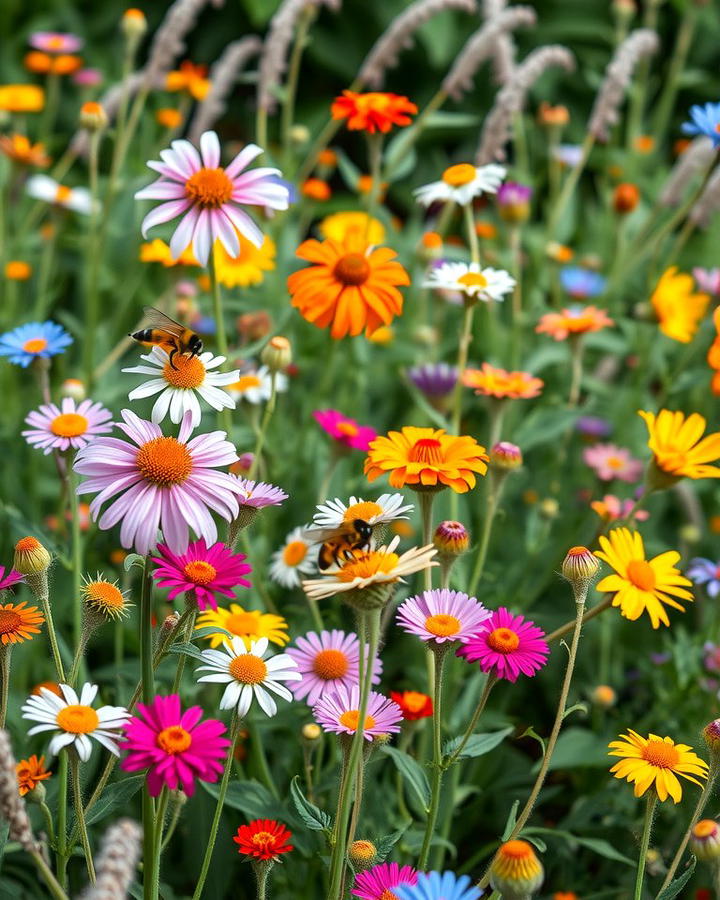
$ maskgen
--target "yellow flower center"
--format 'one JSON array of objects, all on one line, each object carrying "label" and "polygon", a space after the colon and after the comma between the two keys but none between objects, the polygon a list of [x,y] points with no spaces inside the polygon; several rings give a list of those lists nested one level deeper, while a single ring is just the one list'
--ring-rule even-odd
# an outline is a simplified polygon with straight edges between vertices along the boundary
[{"label": "yellow flower center", "polygon": [[203,560],[195,560],[186,564],[183,571],[186,576],[193,582],[202,586],[208,585],[216,578],[217,574],[215,567]]},{"label": "yellow flower center", "polygon": [[39,353],[46,349],[48,342],[45,338],[36,338],[26,341],[21,348],[28,353]]},{"label": "yellow flower center", "polygon": [[403,704],[406,709],[411,712],[414,713],[421,711],[425,706],[427,699],[426,695],[418,692],[408,691],[403,694]]},{"label": "yellow flower center", "polygon": [[178,725],[163,729],[158,734],[156,740],[157,745],[168,754],[173,755],[186,751],[192,745],[192,735],[185,729]]},{"label": "yellow flower center", "polygon": [[456,187],[462,186],[468,184],[474,180],[476,176],[476,169],[473,165],[465,163],[461,163],[448,168],[443,172],[442,179],[445,183],[451,186]]},{"label": "yellow flower center", "polygon": [[408,452],[408,461],[415,462],[437,466],[442,463],[441,442],[434,438],[424,438],[415,442]]},{"label": "yellow flower center", "polygon": [[649,563],[644,560],[631,560],[627,566],[627,577],[632,583],[637,588],[644,591],[650,591],[654,590],[656,583],[655,573]]},{"label": "yellow flower center", "polygon": [[240,379],[231,386],[238,391],[243,392],[251,388],[261,387],[261,381],[256,374],[247,374],[240,377]]},{"label": "yellow flower center", "polygon": [[183,483],[191,474],[193,466],[191,454],[187,447],[172,437],[158,437],[147,442],[140,447],[136,459],[136,466],[144,478],[148,481],[162,487]]},{"label": "yellow flower center", "polygon": [[519,637],[512,629],[501,627],[492,631],[488,636],[487,641],[490,647],[497,652],[505,654],[515,651],[519,645]]},{"label": "yellow flower center", "polygon": [[370,501],[364,501],[359,503],[353,504],[348,507],[343,516],[343,522],[350,522],[356,519],[360,519],[368,522],[374,517],[383,513],[382,507],[377,503]]},{"label": "yellow flower center", "polygon": [[489,284],[486,278],[481,272],[468,272],[458,278],[458,284],[471,288],[474,287],[485,288]]},{"label": "yellow flower center", "polygon": [[355,286],[361,285],[367,281],[370,273],[370,266],[365,256],[359,253],[348,253],[341,257],[336,263],[333,272],[336,279],[344,285]]},{"label": "yellow flower center", "polygon": [[55,202],[61,204],[65,204],[69,202],[72,196],[72,192],[70,188],[66,186],[62,185],[58,185],[56,190],[55,197]]},{"label": "yellow flower center", "polygon": [[231,662],[229,666],[229,672],[236,680],[245,684],[257,684],[262,682],[265,678],[267,674],[267,666],[264,660],[253,654],[248,653],[235,657]]},{"label": "yellow flower center", "polygon": [[622,469],[625,464],[624,460],[614,456],[612,456],[607,458],[606,462],[608,466],[613,469]]},{"label": "yellow flower center", "polygon": [[56,718],[56,722],[59,728],[66,732],[76,734],[87,734],[92,732],[99,726],[99,718],[97,713],[92,707],[75,703],[74,705],[69,705],[58,712]]},{"label": "yellow flower center", "polygon": [[252,844],[264,851],[269,847],[274,847],[276,842],[275,836],[268,832],[265,831],[261,831],[254,834],[251,839]]},{"label": "yellow flower center", "polygon": [[192,357],[176,354],[173,360],[174,369],[167,361],[163,369],[163,378],[173,387],[184,389],[196,389],[204,383],[206,371],[204,364],[196,356]]},{"label": "yellow flower center", "polygon": [[356,436],[359,432],[358,426],[351,422],[347,421],[344,421],[337,424],[337,428],[340,433],[346,436],[351,437]]},{"label": "yellow flower center", "polygon": [[87,430],[89,423],[87,418],[76,413],[66,413],[58,416],[51,422],[50,429],[53,434],[62,437],[75,437],[84,434]]},{"label": "yellow flower center", "polygon": [[233,183],[223,168],[202,168],[191,176],[185,183],[185,189],[187,197],[203,208],[219,208],[230,200],[233,190]]},{"label": "yellow flower center", "polygon": [[0,609],[0,635],[15,633],[22,622],[20,615],[12,610],[7,610]]},{"label": "yellow flower center", "polygon": [[654,766],[665,769],[672,769],[678,764],[680,757],[676,747],[661,740],[651,739],[642,751],[643,758],[649,763]]},{"label": "yellow flower center", "polygon": [[[358,729],[360,711],[356,709],[343,712],[339,718],[339,723],[354,732]],[[367,730],[373,728],[375,725],[375,720],[371,715],[366,716],[363,730]]]},{"label": "yellow flower center", "polygon": [[388,889],[384,889],[382,893],[379,898],[379,900],[398,900],[397,895],[392,891]]},{"label": "yellow flower center", "polygon": [[348,672],[349,666],[349,662],[345,653],[337,649],[330,648],[319,651],[315,656],[313,660],[313,671],[320,678],[327,681],[337,679],[343,677]]},{"label": "yellow flower center", "polygon": [[357,840],[352,843],[350,850],[352,857],[356,860],[371,861],[375,858],[377,851],[375,846],[369,841],[361,840]]},{"label": "yellow flower center", "polygon": [[243,612],[241,613],[234,613],[228,616],[224,624],[227,630],[238,636],[244,636],[257,634],[258,630],[259,616],[251,612]]},{"label": "yellow flower center", "polygon": [[295,567],[301,563],[306,557],[308,548],[304,541],[297,540],[287,544],[283,551],[283,562],[288,566]]},{"label": "yellow flower center", "polygon": [[437,636],[448,637],[457,634],[461,629],[461,623],[456,617],[448,614],[435,614],[426,618],[425,623],[425,628],[431,633]]},{"label": "yellow flower center", "polygon": [[344,582],[350,582],[357,578],[364,579],[380,573],[389,574],[396,566],[400,557],[393,553],[372,552],[346,562],[336,574],[339,579]]},{"label": "yellow flower center", "polygon": [[698,822],[693,828],[693,835],[697,838],[706,838],[716,833],[717,829],[717,823],[713,820],[704,819]]},{"label": "yellow flower center", "polygon": [[126,604],[122,593],[117,586],[109,582],[103,581],[89,582],[85,587],[85,594],[89,603],[95,606],[111,610],[122,610]]}]

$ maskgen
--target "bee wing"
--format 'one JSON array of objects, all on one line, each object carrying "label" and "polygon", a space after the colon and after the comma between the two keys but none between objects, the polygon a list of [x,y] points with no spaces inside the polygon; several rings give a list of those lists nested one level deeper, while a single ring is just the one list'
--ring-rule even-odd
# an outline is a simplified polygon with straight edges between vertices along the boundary
[{"label": "bee wing", "polygon": [[342,525],[335,527],[316,527],[310,526],[305,529],[303,533],[304,538],[314,543],[322,543],[339,538],[351,531],[351,527]]},{"label": "bee wing", "polygon": [[173,336],[180,337],[186,332],[186,328],[154,307],[144,307],[144,313],[149,327],[167,332]]}]

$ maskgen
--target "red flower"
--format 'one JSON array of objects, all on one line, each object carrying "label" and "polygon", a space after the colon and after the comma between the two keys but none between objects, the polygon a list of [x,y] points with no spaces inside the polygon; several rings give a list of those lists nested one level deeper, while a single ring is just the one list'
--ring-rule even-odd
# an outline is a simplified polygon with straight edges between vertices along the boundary
[{"label": "red flower", "polygon": [[274,820],[264,819],[255,819],[247,825],[243,825],[238,828],[237,834],[233,839],[240,847],[238,852],[247,856],[265,860],[274,860],[281,854],[291,851],[295,848],[287,842],[292,836],[290,831],[283,825]]},{"label": "red flower", "polygon": [[391,692],[391,699],[400,706],[404,720],[412,721],[433,716],[433,706],[431,697],[422,693],[413,691],[405,691],[403,692]]},{"label": "red flower", "polygon": [[373,135],[377,131],[388,133],[393,125],[402,126],[410,125],[412,120],[408,114],[414,114],[418,111],[417,106],[406,97],[392,93],[376,92],[361,93],[345,90],[342,95],[334,100],[331,109],[332,119],[347,119],[348,130],[364,130]]}]

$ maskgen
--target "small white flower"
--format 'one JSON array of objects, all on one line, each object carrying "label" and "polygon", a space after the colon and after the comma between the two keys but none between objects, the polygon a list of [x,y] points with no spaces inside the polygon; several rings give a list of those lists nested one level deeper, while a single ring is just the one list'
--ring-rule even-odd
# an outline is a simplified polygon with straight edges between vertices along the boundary
[{"label": "small white flower", "polygon": [[300,681],[302,676],[294,659],[286,653],[267,657],[268,638],[261,638],[251,643],[248,650],[242,638],[235,637],[225,642],[224,649],[206,649],[201,654],[206,663],[195,671],[211,673],[200,677],[197,681],[228,684],[220,701],[220,710],[236,708],[240,718],[247,715],[254,697],[267,716],[272,717],[277,713],[277,706],[269,691],[288,701],[293,699],[292,693],[281,682]]},{"label": "small white flower", "polygon": [[301,576],[315,573],[317,569],[317,555],[320,546],[307,538],[307,529],[303,527],[297,527],[288,534],[282,547],[272,555],[269,571],[270,578],[287,589],[300,586]]},{"label": "small white flower", "polygon": [[[237,398],[255,405],[269,401],[272,390],[272,377],[267,366],[263,365],[257,369],[252,369],[239,373],[239,377],[233,383],[228,386],[228,390]],[[275,377],[276,391],[280,393],[287,391],[288,379],[283,373],[277,373]]]},{"label": "small white flower", "polygon": [[188,410],[192,415],[192,426],[197,427],[201,420],[201,409],[196,393],[214,410],[235,409],[236,402],[231,395],[219,387],[230,385],[237,381],[239,370],[228,372],[210,372],[225,363],[225,356],[214,357],[210,351],[194,357],[178,354],[173,358],[174,368],[170,365],[169,354],[162,348],[154,346],[148,354],[140,357],[151,365],[143,365],[122,369],[124,373],[152,375],[152,379],[145,382],[130,392],[129,400],[136,400],[160,394],[153,407],[151,417],[153,423],[160,424],[169,413],[172,423],[179,424]]},{"label": "small white flower", "polygon": [[38,174],[32,176],[27,180],[26,189],[29,196],[43,201],[50,204],[56,204],[88,216],[92,210],[92,201],[90,192],[82,187],[71,188],[61,184],[46,175]]},{"label": "small white flower", "polygon": [[124,707],[104,706],[96,710],[91,706],[99,690],[96,685],[86,683],[82,687],[79,697],[73,688],[65,684],[59,684],[63,697],[58,696],[46,688],[40,688],[40,694],[30,696],[22,708],[23,718],[40,723],[28,731],[28,736],[47,731],[57,732],[49,744],[49,754],[56,755],[65,747],[73,745],[82,761],[88,761],[92,751],[91,737],[115,755],[120,756],[116,741],[131,715]]},{"label": "small white flower", "polygon": [[476,197],[484,193],[496,193],[506,174],[505,168],[496,164],[490,164],[479,167],[464,163],[449,167],[444,172],[441,180],[417,188],[414,193],[418,202],[427,207],[436,202],[453,201],[461,205],[467,205]]},{"label": "small white flower", "polygon": [[466,296],[485,301],[491,300],[500,301],[504,300],[504,295],[512,291],[516,283],[507,271],[490,268],[482,268],[476,263],[467,264],[460,262],[445,262],[430,271],[422,286],[443,291],[460,291]]},{"label": "small white flower", "polygon": [[317,506],[318,511],[313,518],[313,528],[335,528],[359,518],[372,526],[408,517],[402,514],[413,510],[413,504],[404,505],[404,497],[398,493],[385,493],[373,501],[368,501],[352,496],[347,505],[340,499],[329,500],[324,504]]}]

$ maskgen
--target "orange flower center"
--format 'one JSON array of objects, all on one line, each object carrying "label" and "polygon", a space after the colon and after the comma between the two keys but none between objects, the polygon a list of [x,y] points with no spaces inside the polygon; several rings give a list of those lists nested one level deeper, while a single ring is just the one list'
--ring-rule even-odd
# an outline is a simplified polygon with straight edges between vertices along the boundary
[{"label": "orange flower center", "polygon": [[408,452],[408,460],[411,462],[417,462],[437,466],[442,463],[441,442],[434,438],[424,438],[415,442]]},{"label": "orange flower center", "polygon": [[[360,711],[356,709],[343,712],[339,718],[339,723],[354,732],[358,729]],[[365,719],[364,730],[372,729],[375,725],[375,719],[369,715]]]},{"label": "orange flower center", "polygon": [[361,285],[367,281],[370,273],[370,266],[365,256],[359,253],[348,253],[341,257],[335,265],[333,272],[336,279],[344,285],[355,286]]},{"label": "orange flower center", "polygon": [[358,426],[351,422],[347,421],[344,421],[337,424],[337,428],[340,433],[346,436],[351,437],[356,436],[359,432]]},{"label": "orange flower center", "polygon": [[717,829],[717,823],[713,820],[709,820],[705,819],[698,822],[693,829],[693,835],[697,838],[706,838],[716,833]]},{"label": "orange flower center", "polygon": [[0,635],[15,633],[22,622],[22,619],[20,615],[12,610],[4,609],[6,610],[0,609]]},{"label": "orange flower center", "polygon": [[64,49],[65,43],[63,38],[59,36],[51,36],[46,39],[46,48],[49,50],[60,50]]},{"label": "orange flower center", "polygon": [[389,574],[396,566],[400,557],[393,553],[372,552],[345,563],[336,575],[342,582],[350,582],[357,578],[364,579],[380,573]]},{"label": "orange flower center", "polygon": [[55,202],[60,204],[64,204],[69,202],[72,196],[72,192],[70,188],[66,186],[62,185],[58,185],[56,190],[55,197]]},{"label": "orange flower center", "polygon": [[383,510],[379,504],[371,501],[366,501],[354,504],[348,507],[343,516],[343,522],[353,521],[355,519],[361,519],[369,522],[375,516],[382,514]]},{"label": "orange flower center", "polygon": [[109,582],[101,581],[97,581],[86,584],[85,590],[88,600],[96,605],[111,609],[123,609],[125,605],[125,601],[122,593],[117,586]]},{"label": "orange flower center", "polygon": [[262,682],[265,678],[267,674],[267,666],[264,660],[253,654],[248,653],[240,655],[234,658],[229,665],[229,672],[236,680],[245,684],[257,684]]},{"label": "orange flower center", "polygon": [[625,464],[624,460],[623,460],[618,457],[612,456],[608,457],[606,461],[608,466],[613,469],[622,469]]},{"label": "orange flower center", "polygon": [[315,656],[313,662],[313,671],[320,678],[324,680],[333,680],[343,677],[348,672],[349,666],[349,662],[345,653],[340,650],[330,648],[319,651]]},{"label": "orange flower center", "polygon": [[215,567],[203,560],[195,560],[186,564],[183,571],[186,576],[193,582],[202,586],[208,585],[216,578],[217,574]]},{"label": "orange flower center", "polygon": [[442,179],[446,184],[455,187],[463,186],[473,181],[476,176],[476,169],[473,165],[465,163],[461,163],[448,168],[443,172]]},{"label": "orange flower center", "polygon": [[425,707],[427,700],[426,695],[418,692],[408,691],[403,694],[403,704],[406,709],[411,712],[414,713],[421,711]]},{"label": "orange flower center", "polygon": [[265,851],[270,848],[274,848],[276,844],[276,840],[274,835],[266,831],[261,831],[254,834],[251,839],[252,844],[263,851]]},{"label": "orange flower center", "polygon": [[468,272],[458,278],[458,284],[471,288],[474,287],[484,288],[488,286],[488,281],[482,273],[476,272]]},{"label": "orange flower center", "polygon": [[487,641],[490,647],[497,652],[505,654],[515,651],[519,645],[519,637],[512,629],[501,627],[492,631],[488,636]]},{"label": "orange flower center", "polygon": [[230,614],[224,623],[227,630],[238,636],[244,636],[257,634],[259,617],[253,613],[247,612]]},{"label": "orange flower center", "polygon": [[21,348],[28,353],[39,353],[46,349],[48,342],[45,338],[36,338],[26,341]]},{"label": "orange flower center", "polygon": [[397,895],[392,891],[388,889],[384,889],[382,893],[379,898],[379,900],[398,900]]},{"label": "orange flower center", "polygon": [[173,755],[186,751],[192,745],[192,735],[185,729],[178,725],[163,729],[158,734],[156,740],[157,745],[168,754]]},{"label": "orange flower center", "polygon": [[233,183],[223,168],[202,168],[191,176],[185,183],[185,190],[188,197],[195,203],[204,208],[219,208],[230,200],[233,190]]},{"label": "orange flower center", "polygon": [[183,483],[192,472],[193,464],[191,455],[185,444],[182,444],[173,437],[158,437],[147,442],[140,447],[136,459],[137,468],[146,480],[159,486],[164,487]]},{"label": "orange flower center", "polygon": [[34,551],[41,547],[40,542],[35,538],[30,536],[20,539],[15,546],[15,550],[22,553]]},{"label": "orange flower center", "polygon": [[643,758],[649,763],[654,766],[665,769],[672,769],[678,764],[680,757],[676,747],[661,740],[650,740],[642,751]]},{"label": "orange flower center", "polygon": [[67,732],[75,734],[87,734],[92,732],[99,726],[99,718],[97,713],[92,707],[75,703],[74,705],[69,705],[58,712],[56,718],[56,722],[60,729]]},{"label": "orange flower center", "polygon": [[287,544],[283,551],[283,561],[287,566],[294,567],[300,564],[306,556],[308,548],[306,542],[297,540]]},{"label": "orange flower center", "polygon": [[206,371],[204,364],[196,357],[192,357],[176,354],[173,360],[174,368],[167,362],[163,369],[163,377],[173,387],[184,389],[196,389],[204,383]]},{"label": "orange flower center", "polygon": [[434,614],[425,619],[425,627],[428,631],[437,636],[448,637],[457,634],[461,629],[461,623],[456,617],[448,614]]},{"label": "orange flower center", "polygon": [[632,583],[637,588],[644,591],[651,591],[655,588],[656,582],[654,571],[648,562],[644,560],[631,560],[627,566],[627,577]]},{"label": "orange flower center", "polygon": [[66,413],[58,416],[51,422],[50,429],[54,435],[65,437],[75,437],[84,434],[87,430],[89,423],[86,417],[75,413]]},{"label": "orange flower center", "polygon": [[533,856],[533,852],[531,846],[526,842],[522,840],[511,840],[501,846],[500,852],[503,857],[514,859],[525,859]]}]

